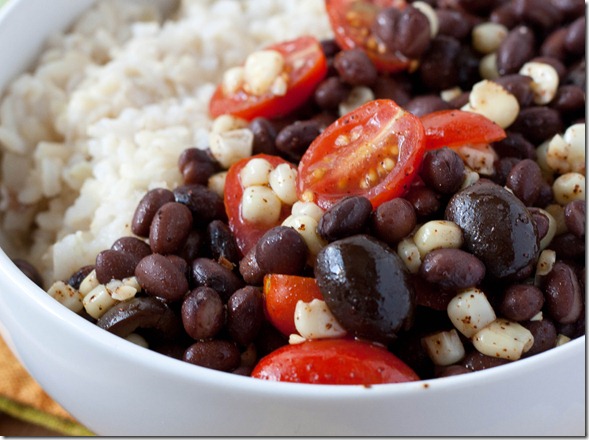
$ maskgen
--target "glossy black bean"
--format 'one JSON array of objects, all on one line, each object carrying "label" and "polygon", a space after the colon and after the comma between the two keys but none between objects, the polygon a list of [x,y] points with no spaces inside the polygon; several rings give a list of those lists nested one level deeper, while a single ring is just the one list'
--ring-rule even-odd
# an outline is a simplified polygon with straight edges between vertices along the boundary
[{"label": "glossy black bean", "polygon": [[548,56],[562,61],[566,59],[568,55],[566,50],[564,41],[565,41],[567,30],[566,28],[558,28],[551,32],[541,44],[539,51],[540,55],[544,56]]},{"label": "glossy black bean", "polygon": [[523,22],[540,31],[546,32],[554,28],[560,24],[563,19],[563,15],[560,9],[556,8],[550,1],[540,0],[512,0],[516,14]]},{"label": "glossy black bean", "polygon": [[558,88],[555,96],[549,105],[556,110],[565,116],[578,114],[582,114],[585,108],[586,99],[584,90],[575,85],[568,85],[564,84]]},{"label": "glossy black bean", "polygon": [[368,56],[365,51],[359,48],[340,51],[334,58],[334,66],[342,80],[348,84],[355,86],[370,86],[375,82],[378,75],[378,72],[372,61]]},{"label": "glossy black bean", "polygon": [[206,224],[213,220],[217,219],[226,220],[226,215],[223,198],[215,192],[203,185],[194,184],[192,185],[183,185],[175,188],[173,192],[176,202],[186,205],[192,213],[193,221],[197,224]]},{"label": "glossy black bean", "polygon": [[149,235],[151,223],[158,209],[166,203],[175,201],[173,192],[164,188],[157,188],[148,191],[141,199],[136,209],[132,220],[131,229],[133,233],[141,237],[148,237]]},{"label": "glossy black bean", "polygon": [[460,8],[472,14],[477,15],[485,15],[489,14],[492,10],[503,2],[496,0],[455,0],[455,2]]},{"label": "glossy black bean", "polygon": [[127,237],[122,237],[116,240],[111,247],[112,250],[123,252],[131,255],[135,257],[138,261],[151,253],[152,253],[151,249],[148,243],[136,237],[130,236],[125,236]]},{"label": "glossy black bean", "polygon": [[254,286],[262,285],[265,273],[259,266],[257,262],[255,254],[257,249],[253,246],[239,262],[239,272],[246,283],[250,285],[256,285]]},{"label": "glossy black bean", "polygon": [[11,260],[27,277],[39,287],[43,287],[43,280],[41,275],[34,265],[27,261],[19,258],[16,258]]},{"label": "glossy black bean", "polygon": [[427,282],[449,289],[463,289],[479,285],[485,275],[485,267],[481,260],[471,254],[460,249],[448,248],[442,248],[433,250],[427,253],[423,259],[419,269],[419,275],[424,278]]},{"label": "glossy black bean", "polygon": [[576,200],[568,203],[564,208],[564,213],[565,223],[568,231],[578,237],[584,237],[586,229],[586,204],[585,200]]},{"label": "glossy black bean", "polygon": [[439,95],[431,94],[425,94],[427,95],[416,96],[409,100],[405,106],[405,110],[419,117],[426,115],[435,111],[450,109],[453,108],[451,104],[444,100]]},{"label": "glossy black bean", "polygon": [[563,84],[570,84],[575,85],[579,87],[584,90],[586,89],[586,63],[585,58],[579,61],[570,65],[566,76],[563,81]]},{"label": "glossy black bean", "polygon": [[437,92],[448,89],[458,85],[460,66],[458,62],[461,55],[462,48],[459,40],[448,36],[439,35],[432,39],[426,52],[422,55],[420,65],[418,68],[418,74],[421,81],[429,90]]},{"label": "glossy black bean", "polygon": [[178,160],[178,168],[183,177],[184,184],[199,184],[206,185],[210,177],[221,169],[220,165],[217,160],[213,157],[209,149],[192,148],[188,148],[181,153]]},{"label": "glossy black bean", "polygon": [[192,290],[185,297],[182,302],[181,311],[181,317],[183,326],[187,334],[194,339],[207,339],[212,338],[218,334],[225,325],[225,310],[224,305],[218,293],[212,288],[203,286]]},{"label": "glossy black bean", "polygon": [[72,274],[66,283],[71,286],[75,289],[79,289],[80,286],[83,280],[95,269],[95,265],[85,265]]},{"label": "glossy black bean", "polygon": [[241,252],[238,247],[235,238],[228,225],[224,222],[220,220],[214,220],[207,226],[206,235],[207,244],[211,254],[212,258],[218,261],[224,260],[236,265],[238,264],[241,256]]},{"label": "glossy black bean", "polygon": [[297,121],[288,125],[278,132],[276,139],[276,147],[279,152],[290,160],[299,161],[309,146],[320,133],[320,127],[317,121],[313,120],[306,121]]},{"label": "glossy black bean", "polygon": [[513,284],[506,288],[499,302],[498,309],[499,313],[504,317],[510,320],[517,321],[524,321],[529,320],[540,312],[544,304],[544,296],[542,291],[534,285],[524,284]]},{"label": "glossy black bean", "polygon": [[435,191],[425,186],[414,185],[416,186],[411,187],[405,197],[414,207],[418,220],[423,220],[429,218],[438,212],[442,208],[441,196]]},{"label": "glossy black bean", "polygon": [[308,253],[308,248],[306,243],[300,234],[294,228],[283,226],[277,226],[267,231],[260,239],[255,247],[255,258],[260,269],[265,273],[271,273],[297,275],[301,273],[306,264]]},{"label": "glossy black bean", "polygon": [[196,229],[192,229],[188,235],[185,241],[184,245],[178,255],[185,259],[187,262],[191,262],[195,259],[200,256],[204,256],[207,245],[206,233],[200,230]]},{"label": "glossy black bean", "polygon": [[520,161],[512,168],[507,176],[506,183],[506,187],[512,190],[513,193],[527,206],[532,206],[535,202],[539,195],[542,182],[544,181],[542,171],[537,162],[530,159],[524,159]]},{"label": "glossy black bean", "polygon": [[561,11],[565,20],[573,20],[578,17],[585,13],[586,3],[584,0],[551,0],[552,5],[553,5]]},{"label": "glossy black bean", "polygon": [[541,320],[522,322],[521,324],[531,332],[534,340],[532,347],[527,352],[523,353],[522,357],[528,357],[545,351],[554,347],[555,347],[557,338],[557,331],[553,322],[547,318]]},{"label": "glossy black bean", "polygon": [[496,52],[496,60],[497,70],[500,76],[517,73],[525,62],[529,61],[535,54],[535,37],[533,31],[529,28],[525,26],[518,26],[511,30],[502,42]]},{"label": "glossy black bean", "polygon": [[465,169],[464,162],[460,156],[452,149],[445,147],[427,152],[424,157],[420,174],[427,186],[439,193],[444,194],[453,194],[459,189],[464,180]]},{"label": "glossy black bean", "polygon": [[586,18],[583,16],[576,19],[573,23],[568,26],[567,32],[565,36],[564,42],[564,46],[568,53],[579,56],[585,54],[586,28]]},{"label": "glossy black bean", "polygon": [[322,216],[318,225],[318,232],[326,241],[332,241],[363,232],[366,226],[372,212],[372,204],[368,199],[362,196],[351,196],[345,198],[338,202],[326,211]]},{"label": "glossy black bean", "polygon": [[527,208],[531,214],[537,231],[538,239],[541,240],[545,237],[549,230],[550,224],[550,220],[546,214],[538,208],[534,207]]},{"label": "glossy black bean", "polygon": [[531,86],[533,81],[531,77],[515,73],[502,76],[493,80],[495,82],[499,84],[517,98],[520,107],[526,107],[532,105],[534,101],[534,93]]},{"label": "glossy black bean", "polygon": [[133,276],[136,267],[139,261],[132,255],[122,252],[109,249],[100,252],[97,256],[95,262],[96,277],[99,283],[105,284],[112,280],[121,280],[125,278]]},{"label": "glossy black bean", "polygon": [[236,345],[232,342],[223,340],[208,340],[206,341],[200,341],[193,344],[187,348],[183,356],[183,360],[192,364],[220,371],[231,371],[238,367],[240,363],[240,352]]},{"label": "glossy black bean", "polygon": [[521,133],[528,141],[537,146],[546,140],[563,131],[563,123],[559,112],[549,107],[543,106],[531,106],[521,110],[513,124],[510,126],[510,130]]},{"label": "glossy black bean", "polygon": [[277,154],[277,151],[275,143],[277,132],[276,128],[267,118],[259,117],[254,119],[249,123],[249,127],[253,134],[253,139],[252,154]]},{"label": "glossy black bean", "polygon": [[418,9],[412,6],[400,10],[394,7],[382,9],[377,15],[373,27],[373,31],[378,40],[384,44],[388,52],[395,53],[399,53],[410,59],[418,59],[425,51],[429,46],[431,39],[430,23],[427,17]]},{"label": "glossy black bean", "polygon": [[413,205],[407,200],[403,198],[395,198],[379,205],[374,211],[371,220],[371,227],[376,237],[391,245],[395,244],[411,233],[416,226],[417,218]]},{"label": "glossy black bean", "polygon": [[512,361],[496,357],[488,356],[481,353],[475,350],[473,350],[465,355],[464,359],[459,364],[471,371],[479,371],[507,364],[514,361]]},{"label": "glossy black bean", "polygon": [[141,260],[135,269],[135,275],[140,286],[151,296],[162,298],[171,302],[182,299],[189,289],[188,281],[186,276],[176,264],[164,256],[159,254],[151,254]]},{"label": "glossy black bean", "polygon": [[505,157],[501,157],[493,163],[494,174],[489,178],[494,182],[504,187],[508,176],[511,170],[521,159],[514,157],[509,156]]},{"label": "glossy black bean", "polygon": [[501,24],[505,26],[509,29],[514,28],[520,21],[513,4],[510,0],[500,5],[493,9],[489,16],[489,21],[495,23]]},{"label": "glossy black bean", "polygon": [[463,11],[448,9],[435,9],[438,20],[438,34],[450,36],[459,40],[463,40],[470,36],[473,26],[473,24],[469,17]]},{"label": "glossy black bean", "polygon": [[584,258],[585,254],[585,241],[584,237],[580,237],[570,232],[565,232],[554,237],[551,242],[549,247],[556,252],[557,259],[571,260],[577,259]]},{"label": "glossy black bean", "polygon": [[583,309],[583,301],[582,294],[576,274],[571,266],[561,261],[557,261],[553,266],[552,270],[547,274],[544,280],[543,287],[545,298],[546,308],[550,316],[557,322],[563,324],[573,323],[581,316]]},{"label": "glossy black bean", "polygon": [[462,365],[450,365],[439,369],[435,377],[448,377],[472,372],[472,370],[467,368]]},{"label": "glossy black bean", "polygon": [[232,271],[214,260],[207,258],[197,258],[192,262],[191,269],[191,277],[194,287],[205,286],[212,288],[218,292],[224,304],[232,294],[244,285],[243,280]]},{"label": "glossy black bean", "polygon": [[399,105],[403,107],[408,103],[411,98],[411,87],[407,80],[400,75],[394,76],[396,77],[385,75],[379,75],[376,81],[372,87],[375,99],[390,99],[394,101]]},{"label": "glossy black bean", "polygon": [[329,110],[336,110],[341,103],[347,99],[352,88],[338,76],[333,76],[327,78],[318,85],[314,93],[314,100],[322,109]]},{"label": "glossy black bean", "polygon": [[510,130],[506,130],[506,138],[503,139],[492,144],[493,148],[500,158],[508,158],[529,159],[536,160],[537,156],[536,147],[531,143],[520,133],[514,132]]},{"label": "glossy black bean", "polygon": [[191,210],[184,204],[176,202],[169,202],[160,207],[156,213],[150,226],[149,241],[152,252],[162,254],[174,254],[180,251],[184,245],[192,228],[193,222],[193,218]]},{"label": "glossy black bean", "polygon": [[232,294],[227,303],[227,329],[232,338],[238,345],[245,346],[253,342],[262,327],[264,316],[264,298],[260,289],[252,286],[245,286]]}]

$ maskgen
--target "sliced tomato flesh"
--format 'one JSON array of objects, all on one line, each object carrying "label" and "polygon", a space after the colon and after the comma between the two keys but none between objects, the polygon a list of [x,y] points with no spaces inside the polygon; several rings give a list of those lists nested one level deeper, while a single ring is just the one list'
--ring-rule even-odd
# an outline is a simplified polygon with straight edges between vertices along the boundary
[{"label": "sliced tomato flesh", "polygon": [[440,148],[446,146],[452,148],[467,145],[472,145],[487,144],[501,140],[506,137],[505,131],[497,124],[484,116],[477,113],[459,110],[443,110],[430,113],[421,117],[421,121],[424,127],[426,139],[426,149],[429,150]]},{"label": "sliced tomato flesh", "polygon": [[286,82],[286,93],[275,93],[271,90],[261,95],[256,95],[249,93],[242,87],[230,94],[225,94],[222,84],[217,87],[210,101],[209,108],[210,115],[214,118],[224,114],[230,114],[247,120],[251,120],[257,117],[275,118],[286,115],[304,103],[312,94],[319,83],[327,74],[327,61],[319,42],[314,36],[305,36],[292,40],[272,45],[266,48],[277,51],[285,57],[285,66],[283,72]]},{"label": "sliced tomato flesh", "polygon": [[306,201],[313,201],[326,210],[341,199],[353,195],[361,195],[367,197],[375,207],[386,201],[405,193],[417,172],[424,154],[425,134],[419,118],[404,110],[391,100],[375,100],[367,103],[341,118],[324,130],[309,147],[300,161],[297,179],[297,188],[299,199]]}]

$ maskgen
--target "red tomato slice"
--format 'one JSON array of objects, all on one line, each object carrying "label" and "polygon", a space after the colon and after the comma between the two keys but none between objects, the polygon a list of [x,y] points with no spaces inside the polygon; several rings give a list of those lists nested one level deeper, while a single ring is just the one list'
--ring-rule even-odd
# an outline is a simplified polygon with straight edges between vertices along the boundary
[{"label": "red tomato slice", "polygon": [[299,300],[306,302],[310,302],[314,299],[324,299],[314,278],[289,275],[273,274],[269,274],[264,277],[263,291],[265,300],[265,309],[267,318],[280,332],[286,336],[297,332],[294,321],[294,314],[296,305]]},{"label": "red tomato slice", "polygon": [[406,382],[419,380],[417,374],[408,366],[393,354],[382,347],[363,341],[347,339],[325,339],[306,341],[300,344],[288,345],[282,347],[262,358],[252,372],[251,376],[255,378],[274,381],[320,384],[347,385],[365,385]]},{"label": "red tomato slice", "polygon": [[339,46],[344,49],[360,48],[364,49],[379,71],[394,72],[407,69],[411,60],[399,53],[386,52],[381,46],[371,31],[372,27],[377,15],[382,9],[392,7],[399,9],[405,8],[408,3],[404,0],[325,0],[326,8],[335,39]]},{"label": "red tomato slice", "polygon": [[291,41],[279,43],[268,47],[281,53],[285,58],[285,72],[287,76],[287,92],[283,95],[275,95],[269,92],[259,96],[249,94],[242,89],[230,95],[225,95],[221,85],[218,86],[211,99],[209,106],[209,110],[212,117],[216,117],[223,114],[230,114],[248,120],[258,117],[276,118],[287,114],[301,105],[309,98],[321,80],[327,75],[327,62],[319,42],[316,38],[309,36],[304,36]]},{"label": "red tomato slice", "polygon": [[292,206],[283,204],[280,216],[278,222],[274,223],[269,223],[257,224],[246,221],[241,214],[241,205],[244,189],[241,183],[240,176],[240,172],[249,161],[254,158],[261,158],[265,159],[274,167],[284,163],[289,164],[294,170],[295,165],[277,156],[263,154],[259,154],[254,156],[240,160],[231,166],[228,171],[225,182],[224,197],[225,208],[228,218],[228,224],[235,237],[238,247],[244,256],[257,242],[262,235],[272,227],[280,225],[284,219],[290,215]]},{"label": "red tomato slice", "polygon": [[421,121],[424,127],[426,138],[426,149],[428,150],[440,148],[446,146],[451,148],[465,145],[488,144],[505,138],[506,134],[504,130],[494,122],[482,115],[472,112],[457,110],[442,110],[427,114],[421,117]]},{"label": "red tomato slice", "polygon": [[420,119],[404,110],[391,100],[375,100],[367,103],[339,119],[323,131],[310,146],[300,161],[297,178],[297,191],[300,200],[313,201],[326,210],[344,197],[352,195],[361,195],[367,197],[375,208],[386,201],[404,194],[417,173],[425,151],[425,134]]}]

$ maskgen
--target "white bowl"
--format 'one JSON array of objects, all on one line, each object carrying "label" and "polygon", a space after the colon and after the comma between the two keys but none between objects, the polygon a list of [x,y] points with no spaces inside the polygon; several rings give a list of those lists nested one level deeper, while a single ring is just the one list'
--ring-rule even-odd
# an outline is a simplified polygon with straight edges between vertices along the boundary
[{"label": "white bowl", "polygon": [[[308,385],[268,382],[197,367],[147,350],[102,330],[65,308],[35,285],[0,250],[0,333],[29,372],[51,396],[84,425],[99,435],[214,436],[248,436],[261,435],[284,436],[370,436],[520,436],[586,435],[585,337],[538,355],[511,364],[466,375],[408,383],[366,387]],[[0,59],[4,60],[0,75],[0,90],[18,73],[26,69],[39,52],[41,43],[49,33],[70,23],[91,1],[52,0],[50,8],[45,0],[12,1],[0,12]]]}]

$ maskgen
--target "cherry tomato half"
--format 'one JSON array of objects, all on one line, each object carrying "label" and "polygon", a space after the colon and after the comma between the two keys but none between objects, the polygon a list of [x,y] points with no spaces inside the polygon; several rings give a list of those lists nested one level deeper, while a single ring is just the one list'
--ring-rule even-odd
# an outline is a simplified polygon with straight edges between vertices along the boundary
[{"label": "cherry tomato half", "polygon": [[327,62],[319,42],[315,37],[305,36],[293,40],[272,45],[267,48],[280,52],[285,58],[285,72],[287,76],[287,89],[284,95],[275,95],[270,91],[260,96],[249,94],[242,88],[233,94],[225,95],[222,86],[218,86],[211,99],[208,110],[213,118],[225,114],[230,114],[250,121],[256,117],[275,118],[287,114],[305,102],[311,95],[321,80],[327,75]]},{"label": "cherry tomato half", "polygon": [[443,110],[426,114],[420,118],[424,127],[426,138],[426,149],[428,150],[440,148],[446,146],[451,148],[466,145],[488,144],[505,138],[506,134],[504,130],[494,122],[482,115],[472,112],[457,110]]},{"label": "cherry tomato half", "polygon": [[263,291],[265,302],[265,309],[267,318],[280,332],[286,336],[297,332],[294,320],[294,314],[296,305],[299,300],[306,302],[310,302],[314,299],[324,299],[314,278],[290,275],[274,274],[269,274],[264,277]]},{"label": "cherry tomato half", "polygon": [[326,210],[345,196],[360,195],[367,197],[375,207],[386,201],[404,194],[418,171],[425,151],[425,134],[421,121],[414,115],[404,110],[391,100],[375,100],[367,103],[339,119],[323,131],[309,147],[300,161],[297,178],[297,191],[300,200],[313,201]]},{"label": "cherry tomato half", "polygon": [[408,3],[404,0],[325,0],[326,8],[335,39],[339,46],[344,49],[360,48],[364,49],[379,71],[394,72],[404,70],[409,66],[410,60],[402,54],[387,52],[377,40],[371,30],[377,15],[382,9],[392,7],[399,9],[404,9]]},{"label": "cherry tomato half", "polygon": [[263,154],[259,154],[250,157],[242,159],[231,166],[228,171],[225,182],[224,197],[225,208],[228,218],[228,224],[235,237],[238,246],[243,255],[244,255],[255,245],[262,235],[272,227],[280,225],[285,218],[291,213],[291,206],[286,204],[282,204],[280,216],[277,222],[269,223],[253,223],[244,219],[241,214],[241,204],[244,191],[240,178],[240,173],[247,163],[254,158],[262,158],[266,160],[274,167],[285,163],[293,168],[297,168],[289,162],[277,156]]},{"label": "cherry tomato half", "polygon": [[347,339],[323,339],[319,340],[310,340],[299,344],[285,345],[263,357],[253,369],[251,376],[260,379],[276,381],[318,384],[349,385],[365,385],[406,382],[419,380],[417,374],[408,366],[393,354],[382,347],[363,341]]}]

